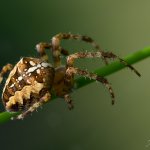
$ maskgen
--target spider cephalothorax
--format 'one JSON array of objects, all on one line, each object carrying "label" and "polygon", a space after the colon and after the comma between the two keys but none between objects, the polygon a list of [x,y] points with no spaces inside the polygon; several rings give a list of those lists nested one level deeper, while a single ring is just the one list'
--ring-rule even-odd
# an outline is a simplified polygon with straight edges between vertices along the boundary
[{"label": "spider cephalothorax", "polygon": [[[8,64],[2,68],[0,75],[0,83],[3,78],[3,76],[6,72],[11,71],[6,82],[3,90],[2,97],[3,103],[7,111],[15,112],[19,111],[23,112],[15,118],[18,119],[22,119],[28,114],[32,112],[44,103],[50,100],[53,93],[59,97],[62,97],[68,104],[69,109],[74,108],[69,94],[73,86],[74,80],[74,75],[76,74],[87,77],[100,82],[107,88],[110,93],[112,100],[112,104],[114,104],[114,94],[112,89],[108,81],[103,77],[80,69],[73,66],[75,59],[82,58],[91,58],[98,57],[103,59],[107,65],[107,59],[112,58],[117,58],[122,63],[128,67],[132,70],[139,76],[141,75],[130,65],[122,59],[110,52],[106,52],[102,51],[99,47],[90,37],[78,35],[74,35],[69,33],[60,33],[53,37],[51,43],[40,43],[36,45],[37,52],[41,55],[39,58],[26,57],[22,58],[14,67],[10,64]],[[66,66],[62,66],[60,58],[61,54],[68,55],[68,51],[64,49],[60,46],[60,41],[63,39],[78,39],[92,44],[94,48],[99,51],[93,52],[79,52],[72,54],[67,57],[67,62]],[[51,65],[48,60],[48,56],[46,54],[45,49],[51,49],[54,62],[54,66]]]}]

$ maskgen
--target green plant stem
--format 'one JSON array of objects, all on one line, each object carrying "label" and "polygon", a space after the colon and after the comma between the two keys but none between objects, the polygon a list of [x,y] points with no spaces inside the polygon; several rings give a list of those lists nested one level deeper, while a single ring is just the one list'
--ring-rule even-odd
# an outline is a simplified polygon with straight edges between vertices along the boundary
[{"label": "green plant stem", "polygon": [[[93,72],[101,76],[107,76],[122,69],[126,67],[126,66],[122,64],[118,61],[116,61],[104,67],[98,69]],[[125,61],[129,63],[127,64],[133,64],[150,56],[150,47],[137,51],[139,52],[136,52],[124,58]],[[82,77],[81,77],[77,79],[76,80],[76,89],[78,89],[84,86],[89,84],[90,83],[94,81],[92,80],[86,79]],[[15,116],[19,113],[11,113],[7,112],[3,112],[1,113],[0,114],[0,123],[3,123],[9,120],[10,120],[10,118]],[[57,97],[52,98],[54,99]]]}]

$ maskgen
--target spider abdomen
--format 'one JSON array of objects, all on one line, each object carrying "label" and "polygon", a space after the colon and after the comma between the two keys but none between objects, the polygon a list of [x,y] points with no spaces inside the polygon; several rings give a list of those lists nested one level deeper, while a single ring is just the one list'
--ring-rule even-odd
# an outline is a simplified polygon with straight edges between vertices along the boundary
[{"label": "spider abdomen", "polygon": [[53,82],[54,76],[54,70],[52,66],[48,63],[41,60],[42,59],[28,57],[24,57],[18,62],[10,73],[3,90],[2,99],[4,104],[7,111],[15,111],[24,110],[34,103],[40,100],[40,99],[46,92],[50,90]]}]

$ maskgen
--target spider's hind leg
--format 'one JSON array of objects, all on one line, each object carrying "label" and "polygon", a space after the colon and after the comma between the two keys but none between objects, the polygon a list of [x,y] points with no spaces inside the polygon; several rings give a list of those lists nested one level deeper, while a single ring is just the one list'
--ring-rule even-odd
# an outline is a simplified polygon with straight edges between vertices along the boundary
[{"label": "spider's hind leg", "polygon": [[3,80],[3,77],[7,72],[12,70],[13,66],[12,64],[8,64],[4,66],[3,67],[0,73],[0,84]]},{"label": "spider's hind leg", "polygon": [[12,120],[17,119],[25,119],[23,118],[30,114],[34,111],[38,109],[37,108],[41,106],[45,103],[50,100],[51,96],[51,95],[48,91],[40,100],[34,103],[25,111],[20,114],[16,117],[13,117],[11,118]]}]

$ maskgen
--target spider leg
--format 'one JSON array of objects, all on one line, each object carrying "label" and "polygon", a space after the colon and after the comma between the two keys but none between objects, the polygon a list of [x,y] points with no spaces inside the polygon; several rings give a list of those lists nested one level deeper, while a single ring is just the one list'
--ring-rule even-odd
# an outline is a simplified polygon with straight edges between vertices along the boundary
[{"label": "spider leg", "polygon": [[13,69],[13,65],[12,64],[8,64],[4,66],[3,67],[0,73],[0,84],[3,80],[3,77],[7,72],[12,70]]},{"label": "spider leg", "polygon": [[[66,33],[60,33],[56,35],[52,38],[52,47],[53,51],[54,61],[56,65],[56,67],[60,65],[60,53],[61,55],[60,51],[61,51],[60,43],[62,39],[71,39],[83,41],[89,43],[96,49],[100,51],[102,51],[99,45],[90,37],[76,34]],[[108,64],[107,59],[105,57],[101,56],[101,57],[104,61],[107,65]]]},{"label": "spider leg", "polygon": [[64,99],[66,103],[67,102],[69,110],[73,109],[73,107],[74,107],[72,102],[71,97],[69,94],[65,94],[67,95],[64,95]]},{"label": "spider leg", "polygon": [[42,42],[36,45],[36,49],[39,54],[41,59],[48,62],[48,56],[45,51],[45,49],[50,49],[51,48],[51,44]]},{"label": "spider leg", "polygon": [[120,62],[129,68],[133,71],[135,71],[133,72],[139,76],[141,76],[139,72],[132,66],[130,65],[124,60],[111,52],[106,52],[98,51],[96,52],[79,52],[68,56],[67,61],[67,66],[73,66],[74,62],[75,59],[80,58],[92,58],[97,57],[102,58],[100,57],[109,58],[118,59]]},{"label": "spider leg", "polygon": [[12,120],[17,119],[22,119],[33,112],[33,111],[37,110],[37,108],[41,106],[45,103],[50,100],[51,96],[51,95],[48,91],[40,100],[32,104],[32,106],[31,106],[25,111],[21,113],[21,114],[14,118],[13,117],[11,118]]},{"label": "spider leg", "polygon": [[124,60],[118,56],[114,54],[111,52],[102,52],[102,55],[107,58],[119,59],[117,60],[121,61],[119,62],[126,66],[130,69],[137,75],[140,77],[141,75],[133,66],[129,64]]},{"label": "spider leg", "polygon": [[87,72],[87,71],[72,67],[68,67],[66,71],[66,77],[65,75],[66,80],[69,80],[72,75],[77,74],[91,79],[101,82],[108,90],[111,96],[112,100],[112,104],[114,104],[115,101],[114,96],[115,98],[114,93],[110,84],[107,79],[101,76],[95,75],[97,74]]},{"label": "spider leg", "polygon": [[54,40],[55,41],[56,39],[59,44],[60,42],[60,40],[65,39],[71,39],[83,41],[91,44],[95,49],[100,50],[100,47],[91,37],[83,35],[76,34],[66,33],[60,33],[56,35],[55,35],[52,40],[53,41]]},{"label": "spider leg", "polygon": [[[48,62],[48,56],[45,51],[45,49],[51,49],[52,47],[53,46],[49,43],[46,43],[42,42],[36,45],[36,49],[39,54],[41,59]],[[66,56],[69,55],[68,51],[62,48],[60,48],[61,55],[62,54]],[[53,52],[53,57],[55,60],[55,55],[58,55]],[[56,63],[58,60],[60,65],[61,64],[60,59],[59,61],[57,57],[56,56],[57,60]],[[55,64],[55,61],[54,62]]]}]

